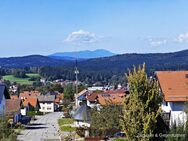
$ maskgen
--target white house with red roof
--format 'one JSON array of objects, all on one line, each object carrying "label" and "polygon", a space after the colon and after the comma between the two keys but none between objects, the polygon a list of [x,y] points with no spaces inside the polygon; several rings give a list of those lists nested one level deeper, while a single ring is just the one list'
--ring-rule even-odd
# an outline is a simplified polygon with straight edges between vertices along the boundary
[{"label": "white house with red roof", "polygon": [[168,122],[169,120],[169,125],[172,126],[175,122],[176,124],[176,125],[185,123],[187,119],[186,113],[185,112],[186,108],[185,103],[187,102],[188,98],[188,71],[157,71],[156,74],[160,87],[161,92],[163,96],[163,102],[161,106],[162,110],[164,113],[164,117]]}]

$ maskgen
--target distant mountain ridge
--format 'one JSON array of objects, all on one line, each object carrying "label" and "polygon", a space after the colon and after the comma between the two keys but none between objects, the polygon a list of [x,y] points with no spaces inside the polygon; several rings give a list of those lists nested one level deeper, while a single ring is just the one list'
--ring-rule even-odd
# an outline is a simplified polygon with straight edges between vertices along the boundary
[{"label": "distant mountain ridge", "polygon": [[11,68],[16,68],[33,67],[50,66],[54,66],[63,65],[67,63],[68,63],[68,61],[60,60],[62,61],[55,59],[40,55],[28,55],[30,56],[17,57],[1,58],[0,59],[0,67]]},{"label": "distant mountain ridge", "polygon": [[57,59],[70,60],[75,60],[75,58],[82,59],[100,58],[101,57],[109,57],[115,55],[115,54],[107,50],[102,49],[98,49],[93,51],[88,50],[80,51],[72,52],[68,52],[56,53],[49,55],[49,57]]},{"label": "distant mountain ridge", "polygon": [[188,50],[183,50],[183,51],[168,53],[151,53],[143,54],[133,53],[117,55],[110,57],[99,58],[93,59],[88,59],[90,60],[80,62],[79,65],[80,68],[83,68],[88,71],[107,71],[119,73],[123,73],[128,72],[126,71],[134,66],[132,65],[137,66],[144,63],[146,64],[146,68],[148,72],[160,70],[188,70]]},{"label": "distant mountain ridge", "polygon": [[[146,67],[150,70],[155,70],[153,71],[160,70],[188,70],[188,50],[184,50],[182,51],[171,53],[158,53],[140,54],[134,53],[130,54],[126,54],[116,55],[109,57],[105,57],[83,60],[79,60],[78,63],[78,67],[81,73],[86,71],[95,72],[103,72],[101,71],[109,72],[124,73],[126,72],[128,68],[132,68],[134,64],[136,66],[140,64],[146,63]],[[32,67],[53,66],[62,66],[67,69],[74,68],[75,62],[76,61],[67,60],[63,60],[51,58],[46,56],[36,55],[32,55],[28,56],[20,57],[0,58],[0,67],[9,68],[17,68]]]}]

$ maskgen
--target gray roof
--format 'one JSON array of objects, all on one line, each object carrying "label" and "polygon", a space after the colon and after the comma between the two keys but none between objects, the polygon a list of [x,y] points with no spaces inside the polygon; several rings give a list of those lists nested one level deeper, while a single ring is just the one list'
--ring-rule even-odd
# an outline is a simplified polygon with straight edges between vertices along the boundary
[{"label": "gray roof", "polygon": [[84,121],[90,121],[90,117],[91,119],[90,114],[91,114],[90,111],[90,107],[85,104],[81,106],[76,110],[76,111],[73,116],[73,117],[75,120]]},{"label": "gray roof", "polygon": [[7,89],[5,84],[0,84],[0,102],[1,102],[3,98],[3,94],[4,95],[6,99],[10,99],[10,96]]},{"label": "gray roof", "polygon": [[58,92],[54,91],[53,92],[49,92],[44,95],[49,95],[47,96],[52,95],[56,95],[54,96],[58,95]]},{"label": "gray roof", "polygon": [[55,95],[41,95],[37,97],[40,103],[41,102],[54,102],[55,100]]}]

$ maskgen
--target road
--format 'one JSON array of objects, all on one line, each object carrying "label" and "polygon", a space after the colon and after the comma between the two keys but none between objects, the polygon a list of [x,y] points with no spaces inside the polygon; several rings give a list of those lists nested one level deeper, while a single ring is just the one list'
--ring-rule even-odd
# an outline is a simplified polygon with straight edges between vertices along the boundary
[{"label": "road", "polygon": [[57,120],[64,114],[61,112],[53,112],[55,113],[51,113],[38,117],[36,121],[31,122],[31,124],[26,126],[26,129],[22,130],[20,135],[18,135],[17,140],[20,141],[48,141],[46,140],[55,141],[60,141],[60,134],[58,132],[59,128]]}]

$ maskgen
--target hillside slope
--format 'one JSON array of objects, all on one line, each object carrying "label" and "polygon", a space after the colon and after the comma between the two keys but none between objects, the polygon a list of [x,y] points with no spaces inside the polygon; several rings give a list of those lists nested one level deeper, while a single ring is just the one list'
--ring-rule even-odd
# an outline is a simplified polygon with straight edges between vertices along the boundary
[{"label": "hillside slope", "polygon": [[93,59],[88,59],[90,60],[80,62],[79,65],[80,68],[83,69],[91,71],[103,71],[122,72],[120,73],[127,71],[128,68],[132,68],[134,64],[136,66],[140,64],[146,63],[147,68],[151,70],[171,70],[188,69],[188,50],[185,50],[183,51],[172,53],[165,53],[145,54],[126,54],[118,55],[110,57],[101,58]]},{"label": "hillside slope", "polygon": [[17,68],[32,67],[49,66],[54,66],[63,65],[69,62],[70,61],[66,61],[55,59],[50,58],[45,56],[37,55],[29,55],[31,56],[18,57],[2,58],[0,58],[0,65],[1,67],[10,68]]},{"label": "hillside slope", "polygon": [[[141,64],[146,63],[147,68],[150,70],[178,70],[187,69],[188,71],[188,49],[183,51],[172,53],[166,53],[144,54],[127,54],[117,55],[109,57],[98,58],[78,61],[78,65],[79,69],[83,72],[88,71],[98,72],[103,71],[113,72],[120,73],[124,73],[128,68],[132,68],[133,65],[137,65]],[[33,67],[33,66],[37,67],[46,66],[62,66],[65,68],[74,68],[75,62],[76,61],[64,60],[54,59],[49,57],[37,55],[30,55],[32,56],[18,57],[4,58],[0,58],[0,65],[1,67],[14,68]]]}]

